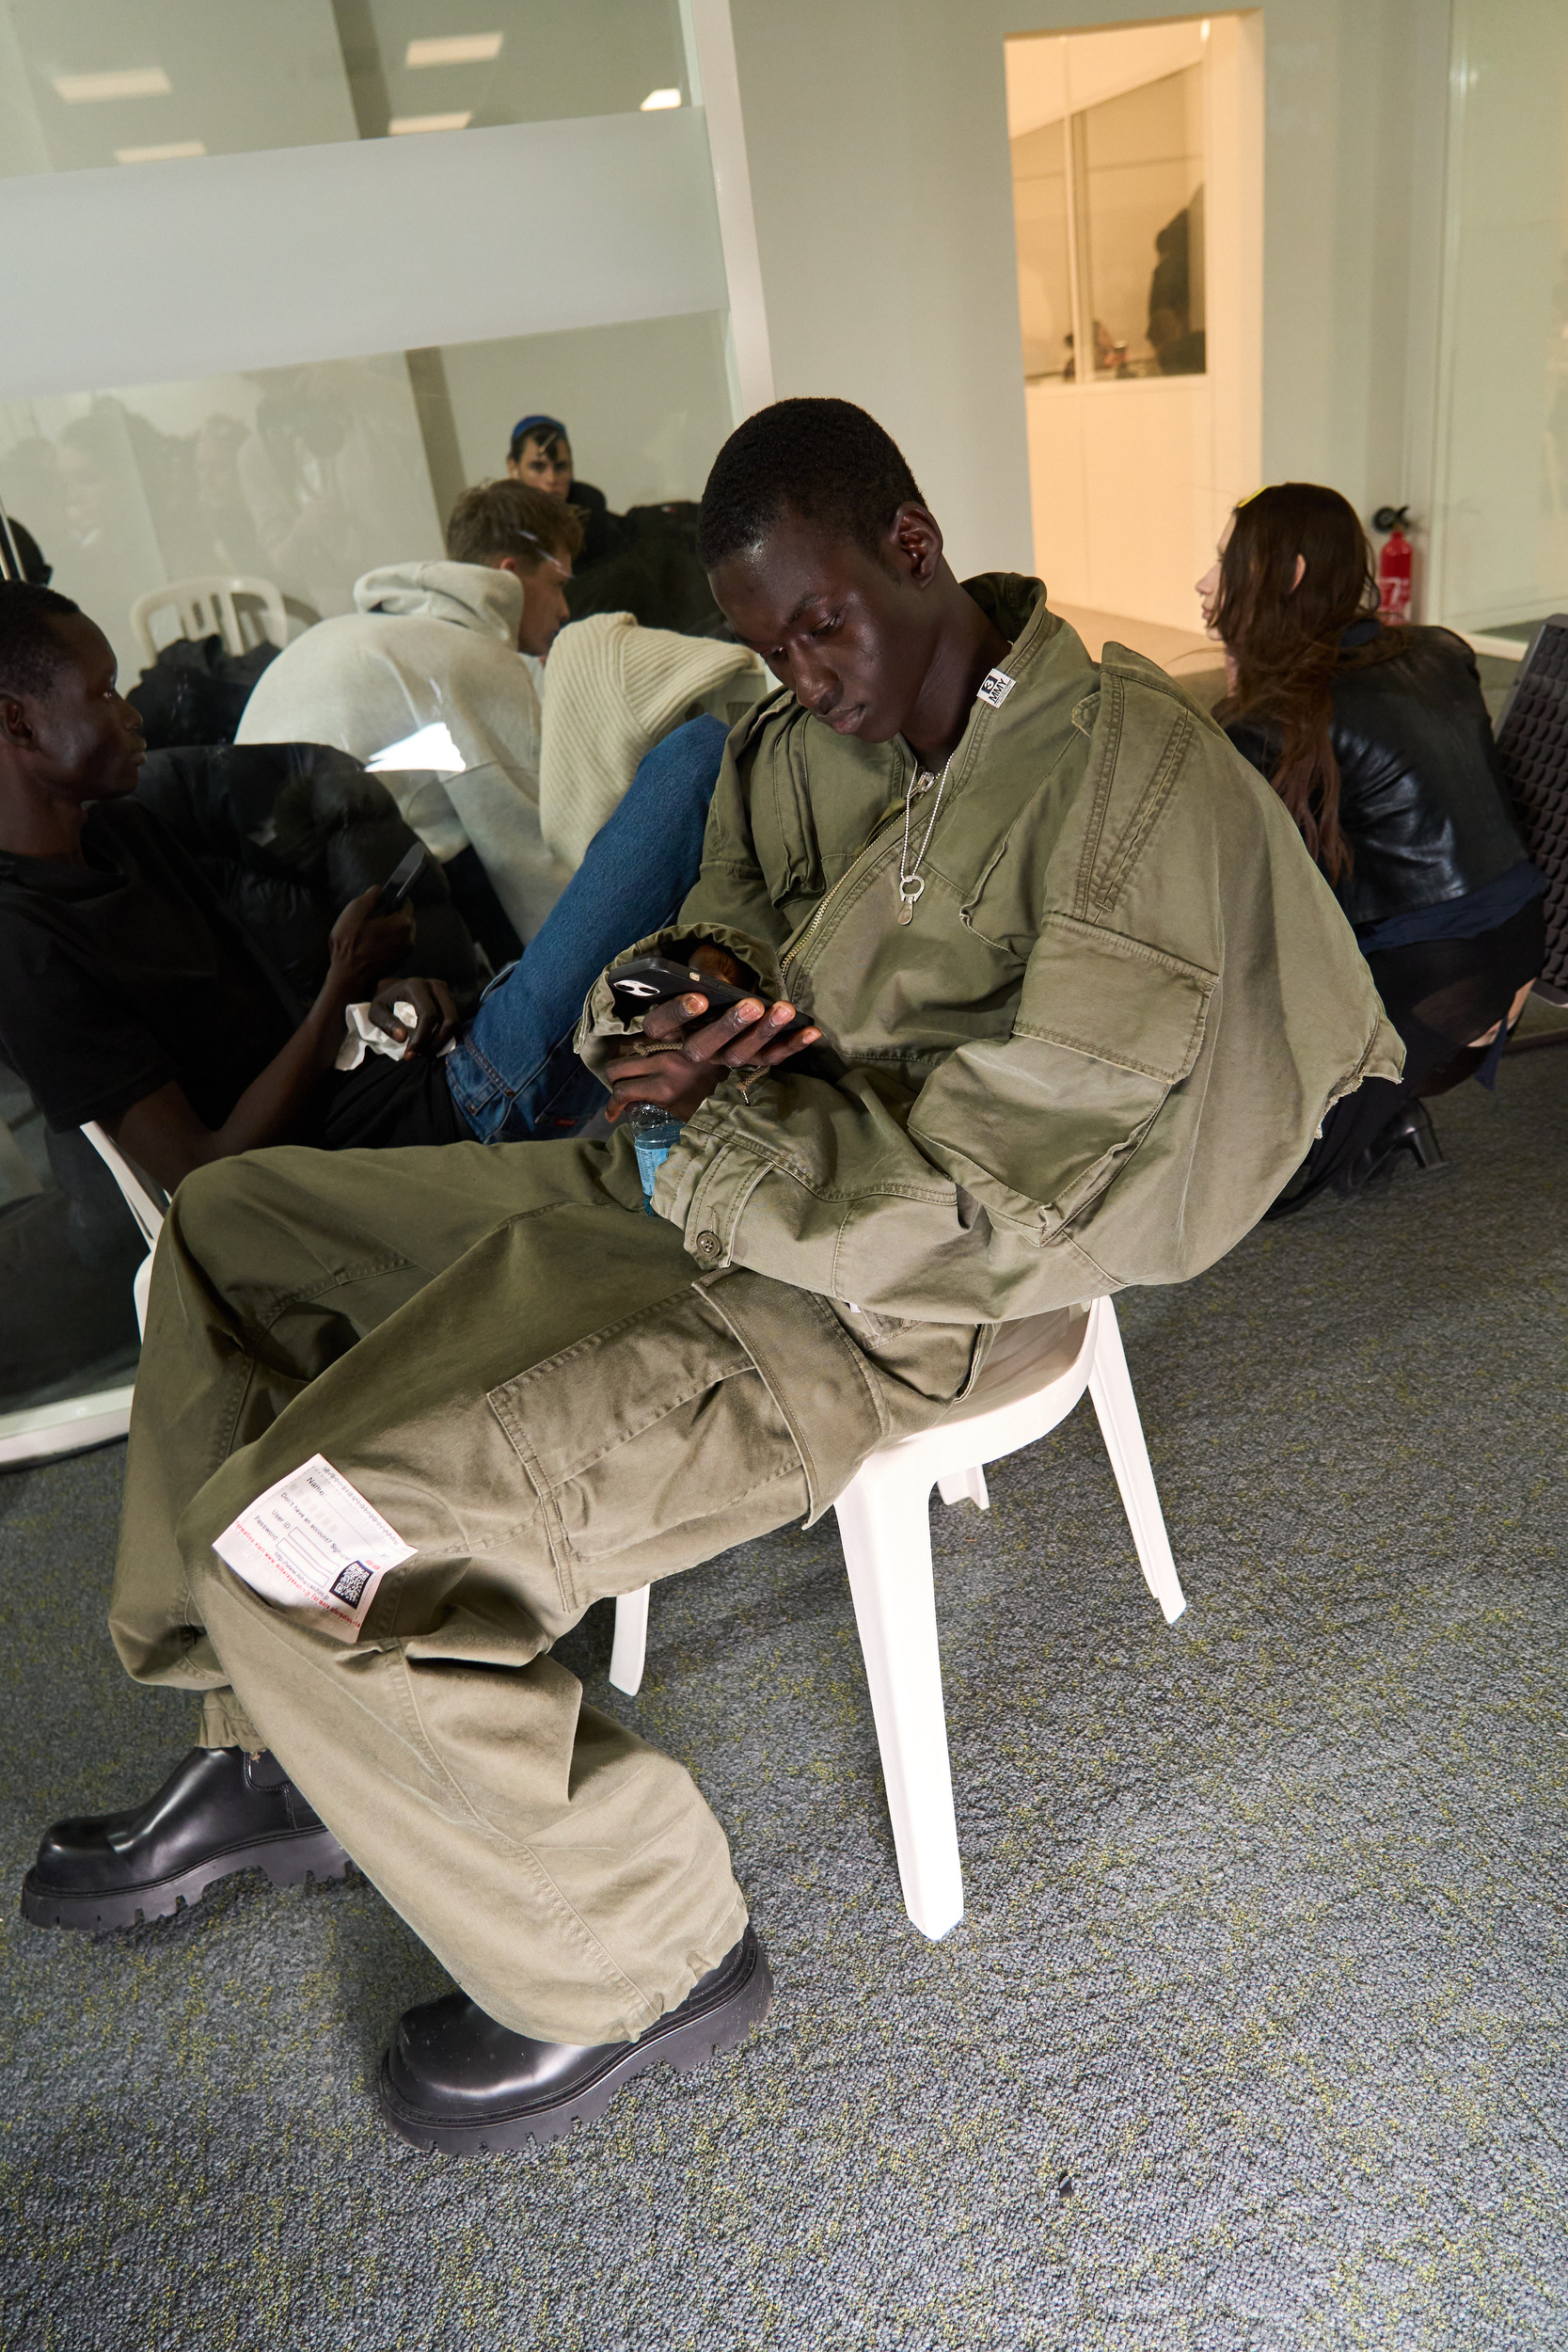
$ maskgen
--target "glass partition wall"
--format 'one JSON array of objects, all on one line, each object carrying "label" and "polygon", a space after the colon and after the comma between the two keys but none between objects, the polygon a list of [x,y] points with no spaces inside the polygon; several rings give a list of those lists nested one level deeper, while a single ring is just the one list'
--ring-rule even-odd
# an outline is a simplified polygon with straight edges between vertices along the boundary
[{"label": "glass partition wall", "polygon": [[62,171],[575,118],[691,103],[691,81],[678,0],[488,0],[456,23],[441,0],[264,0],[264,6],[214,5],[214,0],[9,0],[0,11],[0,174]]},{"label": "glass partition wall", "polygon": [[[57,585],[101,623],[133,680],[146,660],[130,628],[130,605],[150,589],[207,574],[260,576],[283,591],[292,633],[351,607],[355,580],[379,564],[440,556],[444,517],[464,485],[503,472],[513,423],[531,411],[565,421],[579,478],[598,485],[614,510],[698,498],[715,452],[739,417],[738,383],[770,398],[765,333],[736,346],[729,288],[756,262],[721,0],[478,0],[459,13],[445,0],[0,0],[0,233],[8,255],[7,334],[0,345],[0,500],[35,540]],[[142,1252],[127,1215],[84,1137],[48,1137],[23,1089],[0,1069],[0,1263],[9,1271],[0,1334],[0,1461],[87,1391],[122,1422],[136,1343],[130,1278]],[[709,152],[704,72],[727,164],[722,206]]]},{"label": "glass partition wall", "polygon": [[163,582],[213,574],[261,576],[280,587],[295,627],[353,609],[354,581],[378,564],[440,558],[445,517],[462,486],[504,472],[512,424],[524,413],[552,413],[568,422],[578,476],[603,489],[612,510],[698,498],[714,454],[735,420],[726,368],[724,313],[709,312],[221,374],[179,383],[115,388],[0,403],[0,502],[38,544],[57,586],[99,620],[132,680],[146,660],[129,628],[132,601]]},{"label": "glass partition wall", "polygon": [[1028,130],[1011,139],[1025,377],[1029,380],[1075,381],[1079,350],[1090,350],[1097,378],[1205,373],[1204,134],[1202,68],[1196,63]]},{"label": "glass partition wall", "polygon": [[1554,0],[1455,0],[1449,81],[1447,253],[1428,612],[1464,630],[1528,639],[1538,619],[1568,606],[1568,13]]},{"label": "glass partition wall", "polygon": [[[274,579],[300,621],[350,609],[354,580],[377,564],[440,554],[442,518],[464,483],[501,471],[515,418],[540,409],[566,419],[580,476],[601,486],[613,508],[695,496],[735,413],[721,284],[702,308],[394,351],[334,348],[333,320],[316,321],[309,352],[278,353],[287,361],[150,383],[99,379],[0,401],[0,498],[34,536],[62,587],[99,617],[132,675],[137,663],[126,616],[135,596],[167,580],[218,571]],[[0,178],[94,172],[94,199],[113,208],[116,177],[162,165],[168,223],[227,193],[184,166],[266,151],[286,173],[290,148],[530,126],[690,109],[698,82],[690,29],[673,0],[489,0],[459,26],[436,0],[269,0],[266,8],[213,8],[208,0],[10,0],[0,8]],[[512,250],[521,326],[540,283],[539,241],[570,248],[573,217],[592,211],[592,185],[540,218],[520,201]],[[268,240],[265,208],[238,226],[226,274],[245,278],[247,242]],[[150,276],[198,268],[198,251],[147,254]],[[451,222],[456,268],[480,223]],[[26,374],[26,352],[13,350],[7,375]],[[562,187],[570,186],[571,146],[561,149]]]}]

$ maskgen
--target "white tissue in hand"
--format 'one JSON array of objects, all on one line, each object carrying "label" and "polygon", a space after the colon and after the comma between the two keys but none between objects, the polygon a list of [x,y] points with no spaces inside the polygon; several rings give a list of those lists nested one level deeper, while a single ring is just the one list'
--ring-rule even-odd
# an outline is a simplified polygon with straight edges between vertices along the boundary
[{"label": "white tissue in hand", "polygon": [[[401,1042],[387,1035],[371,1018],[371,1005],[369,1001],[349,1006],[345,1013],[346,1035],[334,1062],[337,1071],[344,1073],[358,1069],[367,1050],[400,1059],[406,1050],[406,1041]],[[392,1007],[393,1016],[412,1034],[418,1024],[417,1007],[405,1000],[398,1000]]]}]

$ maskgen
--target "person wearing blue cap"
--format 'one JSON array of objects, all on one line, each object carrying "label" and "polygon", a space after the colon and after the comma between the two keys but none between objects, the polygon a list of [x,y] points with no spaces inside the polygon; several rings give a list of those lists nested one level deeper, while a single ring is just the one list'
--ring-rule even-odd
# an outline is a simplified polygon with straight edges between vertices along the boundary
[{"label": "person wearing blue cap", "polygon": [[543,412],[523,416],[513,429],[507,462],[507,474],[550,496],[568,501],[578,510],[584,528],[584,544],[577,564],[578,571],[615,552],[620,541],[619,517],[611,514],[602,490],[574,477],[572,451],[564,424]]}]

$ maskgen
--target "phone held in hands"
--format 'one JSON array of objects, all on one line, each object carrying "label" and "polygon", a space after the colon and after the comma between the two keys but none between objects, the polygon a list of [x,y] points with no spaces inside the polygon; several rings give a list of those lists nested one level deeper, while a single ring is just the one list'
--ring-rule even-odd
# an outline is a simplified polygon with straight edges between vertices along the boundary
[{"label": "phone held in hands", "polygon": [[[609,977],[615,1008],[623,1020],[634,1021],[659,1004],[670,1002],[689,993],[701,993],[708,1002],[709,1017],[717,1017],[749,997],[763,1002],[760,991],[736,986],[668,958],[650,954],[611,968]],[[787,1039],[811,1025],[806,1015],[798,1013],[788,1025],[768,1035],[768,1045]]]},{"label": "phone held in hands", "polygon": [[381,898],[375,910],[376,915],[389,915],[401,911],[428,864],[428,854],[423,845],[417,840],[381,887]]}]

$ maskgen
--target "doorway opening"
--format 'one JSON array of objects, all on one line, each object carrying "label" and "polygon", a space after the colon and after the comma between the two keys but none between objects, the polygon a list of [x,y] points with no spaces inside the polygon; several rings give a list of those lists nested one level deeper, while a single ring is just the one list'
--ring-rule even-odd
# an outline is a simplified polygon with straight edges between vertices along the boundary
[{"label": "doorway opening", "polygon": [[1080,627],[1092,654],[1111,636],[1186,673],[1214,660],[1201,632],[1194,582],[1208,567],[1227,514],[1259,483],[1261,380],[1262,69],[1259,10],[1083,32],[1008,37],[1006,62],[1036,564],[1055,610]]}]

